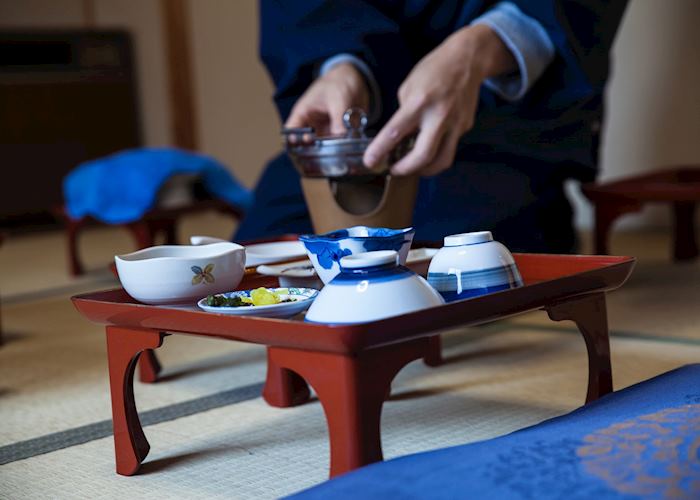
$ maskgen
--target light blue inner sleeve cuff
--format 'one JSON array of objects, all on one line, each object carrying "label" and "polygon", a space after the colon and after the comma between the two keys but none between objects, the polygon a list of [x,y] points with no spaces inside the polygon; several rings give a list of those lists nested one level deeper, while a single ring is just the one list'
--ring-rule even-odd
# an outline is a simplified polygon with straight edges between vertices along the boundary
[{"label": "light blue inner sleeve cuff", "polygon": [[508,101],[515,101],[523,97],[542,74],[555,56],[555,48],[547,33],[538,21],[524,14],[517,6],[510,2],[500,2],[491,9],[470,23],[488,25],[497,34],[512,53],[519,67],[520,72],[487,79],[484,84]]},{"label": "light blue inner sleeve cuff", "polygon": [[319,75],[323,75],[336,65],[343,63],[352,63],[356,68],[364,76],[369,88],[369,99],[368,122],[373,124],[381,115],[381,93],[377,82],[371,70],[367,64],[355,55],[346,53],[341,53],[326,60],[320,68]]}]

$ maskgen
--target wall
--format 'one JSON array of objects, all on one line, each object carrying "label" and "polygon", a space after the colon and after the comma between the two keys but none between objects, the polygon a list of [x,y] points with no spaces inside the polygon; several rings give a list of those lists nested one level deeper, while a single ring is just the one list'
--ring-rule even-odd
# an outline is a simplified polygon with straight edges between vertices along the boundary
[{"label": "wall", "polygon": [[[614,47],[614,73],[607,92],[608,111],[602,154],[602,179],[610,179],[652,169],[658,166],[700,162],[700,29],[696,26],[700,15],[700,0],[680,0],[664,2],[656,0],[631,0]],[[266,160],[280,148],[279,123],[270,99],[272,88],[265,72],[257,58],[257,2],[253,0],[187,0],[190,14],[198,127],[201,150],[215,156],[231,167],[241,180],[252,186]],[[168,144],[171,139],[169,127],[170,113],[167,91],[159,0],[94,0],[97,26],[116,26],[129,28],[135,37],[145,134],[148,145]],[[79,26],[83,21],[83,0],[0,0],[0,26]],[[625,217],[624,225],[667,224],[663,208]],[[580,196],[575,185],[570,192],[576,197],[577,222],[588,227],[591,219],[591,209]]]},{"label": "wall", "polygon": [[[700,165],[700,28],[700,2],[696,0],[674,0],[670,2],[660,2],[656,0],[632,0],[628,6],[613,49],[613,75],[608,87],[607,98],[607,117],[604,130],[601,179],[613,179],[665,166],[692,164]],[[620,226],[668,225],[667,206],[652,206],[640,214],[628,215],[620,219]],[[578,223],[583,226],[590,225],[591,213],[590,206],[577,195]]]},{"label": "wall", "polygon": [[[193,83],[196,94],[197,121],[200,150],[216,157],[230,167],[241,181],[250,186],[254,185],[267,159],[280,149],[279,122],[271,100],[273,89],[263,68],[257,61],[257,2],[253,0],[188,0],[187,5],[190,14],[194,72]],[[169,103],[160,0],[93,0],[95,23],[98,28],[126,28],[132,33],[136,55],[142,121],[146,144],[154,146],[170,144],[172,139],[170,127],[171,111]],[[86,20],[83,0],[0,0],[0,28],[16,28],[86,27]]]},{"label": "wall", "polygon": [[258,39],[257,2],[253,0],[234,1],[228,0],[189,0],[191,17],[194,53],[196,104],[199,120],[199,141],[202,150],[217,157],[233,168],[240,179],[250,186],[256,181],[266,161],[281,148],[279,120],[271,100],[273,89],[264,69],[258,60],[257,43]]}]

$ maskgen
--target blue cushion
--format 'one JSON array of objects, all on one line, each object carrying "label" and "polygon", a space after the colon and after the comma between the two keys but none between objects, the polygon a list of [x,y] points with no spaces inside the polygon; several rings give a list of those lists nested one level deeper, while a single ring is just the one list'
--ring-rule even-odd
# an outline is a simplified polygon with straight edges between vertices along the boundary
[{"label": "blue cushion", "polygon": [[252,204],[252,196],[249,190],[237,182],[225,167],[212,158],[201,154],[170,148],[144,148],[124,151],[102,158],[83,163],[67,175],[63,184],[65,207],[69,216],[73,218],[91,216],[104,222],[115,224],[137,221],[154,206],[159,191],[164,182],[176,174],[200,174],[204,185],[210,194],[244,210]]},{"label": "blue cushion", "polygon": [[304,499],[353,498],[434,498],[561,499],[580,498],[600,500],[614,498],[700,498],[700,364],[683,367],[606,396],[571,413],[501,437],[481,442],[412,455],[368,466],[297,494],[294,498]]}]

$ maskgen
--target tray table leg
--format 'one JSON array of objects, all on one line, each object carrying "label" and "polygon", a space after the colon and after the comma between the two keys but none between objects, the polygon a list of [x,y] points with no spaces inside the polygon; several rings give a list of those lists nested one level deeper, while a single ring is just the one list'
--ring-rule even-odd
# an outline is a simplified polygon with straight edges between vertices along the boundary
[{"label": "tray table leg", "polygon": [[265,384],[262,395],[266,402],[270,405],[276,407],[288,407],[300,405],[308,401],[310,394],[308,386],[305,380],[296,373],[286,368],[283,368],[274,361],[274,355],[269,351],[273,348],[268,347],[267,352],[267,375]]},{"label": "tray table leg", "polygon": [[84,218],[76,219],[72,219],[66,213],[64,220],[66,229],[67,245],[70,275],[74,277],[82,275],[84,271],[79,255],[79,248],[78,241],[79,235],[85,223]]},{"label": "tray table leg", "polygon": [[676,202],[673,204],[674,218],[674,242],[673,257],[675,261],[693,260],[699,255],[695,232],[695,210],[696,206],[694,202]]},{"label": "tray table leg", "polygon": [[594,253],[601,255],[609,254],[609,234],[615,220],[619,217],[627,213],[640,211],[643,207],[639,202],[617,200],[613,201],[599,201],[595,202],[595,234],[594,243],[595,249]]},{"label": "tray table leg", "polygon": [[393,378],[407,363],[425,356],[428,339],[417,339],[400,344],[382,347],[358,353],[354,356],[331,353],[306,351],[277,347],[268,348],[269,358],[277,368],[286,368],[303,377],[315,390],[323,407],[327,421],[330,443],[330,478],[371,463],[383,460],[380,431],[381,410]]},{"label": "tray table leg", "polygon": [[428,338],[427,352],[423,358],[424,363],[428,366],[435,367],[439,366],[443,364],[442,351],[441,337],[438,335]]},{"label": "tray table leg", "polygon": [[546,308],[549,316],[553,321],[571,320],[575,322],[585,341],[588,353],[589,373],[586,403],[593,401],[613,391],[609,335],[607,321],[606,302],[605,293],[596,293],[572,299]]},{"label": "tray table leg", "polygon": [[154,240],[155,236],[152,229],[147,221],[141,220],[127,225],[127,226],[136,242],[136,245],[138,249],[146,248],[154,245]]},{"label": "tray table leg", "polygon": [[148,454],[150,447],[141,427],[135,403],[133,391],[133,377],[137,361],[141,352],[147,349],[155,349],[161,345],[165,334],[157,331],[132,329],[108,326],[106,332],[112,408],[116,466],[117,473],[123,475],[132,475],[137,472],[141,463]]},{"label": "tray table leg", "polygon": [[157,382],[159,374],[162,368],[160,363],[155,353],[152,349],[146,349],[140,355],[138,364],[139,370],[139,380],[143,383],[153,383]]}]

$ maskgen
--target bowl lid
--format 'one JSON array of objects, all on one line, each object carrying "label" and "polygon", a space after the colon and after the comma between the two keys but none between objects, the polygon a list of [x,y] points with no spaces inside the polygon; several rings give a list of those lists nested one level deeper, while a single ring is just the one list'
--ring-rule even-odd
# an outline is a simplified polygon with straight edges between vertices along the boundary
[{"label": "bowl lid", "polygon": [[446,236],[444,239],[444,246],[449,247],[469,245],[493,241],[493,237],[491,231],[481,231],[477,232],[463,233]]},{"label": "bowl lid", "polygon": [[371,267],[390,265],[397,266],[399,261],[399,256],[397,251],[391,250],[381,250],[344,256],[340,260],[340,267],[344,269],[359,269]]}]

